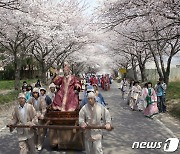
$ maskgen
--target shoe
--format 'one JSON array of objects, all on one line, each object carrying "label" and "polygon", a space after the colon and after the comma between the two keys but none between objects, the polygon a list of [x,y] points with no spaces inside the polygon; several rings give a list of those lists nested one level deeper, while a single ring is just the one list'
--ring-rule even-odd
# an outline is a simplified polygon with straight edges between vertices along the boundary
[{"label": "shoe", "polygon": [[42,146],[40,145],[38,145],[37,148],[38,151],[41,151],[42,150]]},{"label": "shoe", "polygon": [[153,119],[154,116],[152,115],[148,117],[151,119]]},{"label": "shoe", "polygon": [[147,115],[144,116],[150,119],[154,119],[153,118],[152,114],[151,116]]}]

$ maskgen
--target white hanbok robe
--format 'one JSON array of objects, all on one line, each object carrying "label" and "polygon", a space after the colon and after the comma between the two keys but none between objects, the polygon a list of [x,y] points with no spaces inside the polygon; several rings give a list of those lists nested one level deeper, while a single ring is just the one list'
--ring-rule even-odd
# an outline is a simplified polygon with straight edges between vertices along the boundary
[{"label": "white hanbok robe", "polygon": [[[79,124],[80,126],[84,124],[85,123],[90,126],[102,126],[108,123],[111,123],[111,117],[109,111],[102,105],[98,103],[95,103],[93,107],[88,103],[89,104],[84,105],[80,111],[79,114]],[[102,137],[102,130],[100,129],[93,129],[89,130],[85,130],[85,145],[86,153],[89,154],[103,154],[101,141]]]}]

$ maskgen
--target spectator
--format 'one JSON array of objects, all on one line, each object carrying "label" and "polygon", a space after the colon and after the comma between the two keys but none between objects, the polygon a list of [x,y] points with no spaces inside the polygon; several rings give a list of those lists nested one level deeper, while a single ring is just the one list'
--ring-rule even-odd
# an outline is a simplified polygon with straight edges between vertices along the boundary
[{"label": "spectator", "polygon": [[93,87],[95,92],[96,100],[96,101],[104,106],[106,106],[106,104],[102,95],[98,90],[98,88],[97,84],[94,84]]},{"label": "spectator", "polygon": [[159,81],[155,86],[155,90],[157,95],[157,99],[159,112],[166,112],[165,97],[166,91],[166,87],[167,87],[165,82],[164,84],[164,79],[162,78],[160,78]]},{"label": "spectator", "polygon": [[36,88],[40,88],[41,86],[40,80],[38,79],[36,84],[35,85]]},{"label": "spectator", "polygon": [[52,102],[53,102],[53,101],[55,97],[56,89],[56,85],[53,83],[52,82],[49,86],[50,92],[49,91],[48,95],[50,98]]},{"label": "spectator", "polygon": [[47,106],[49,106],[52,102],[51,98],[47,95],[46,94],[46,89],[42,87],[40,89],[40,98],[44,100],[45,100]]}]

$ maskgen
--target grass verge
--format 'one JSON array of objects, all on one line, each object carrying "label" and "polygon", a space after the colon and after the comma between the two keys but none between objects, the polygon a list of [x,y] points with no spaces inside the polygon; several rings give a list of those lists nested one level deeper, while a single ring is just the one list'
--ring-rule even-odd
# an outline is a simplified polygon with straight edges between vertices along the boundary
[{"label": "grass verge", "polygon": [[176,104],[175,103],[169,111],[171,115],[178,118],[179,120],[180,118],[180,99]]},{"label": "grass verge", "polygon": [[170,82],[167,89],[167,98],[168,100],[175,99],[180,99],[180,82]]},{"label": "grass verge", "polygon": [[[2,80],[4,81],[0,81],[0,90],[9,90],[14,89],[14,80]],[[28,80],[21,80],[20,83],[21,87],[23,83],[23,81],[25,81],[29,84],[31,84],[37,81],[36,79],[32,79]]]},{"label": "grass verge", "polygon": [[169,112],[172,116],[177,117],[179,120],[180,118],[180,82],[170,82],[168,86],[166,94],[167,108]]},{"label": "grass verge", "polygon": [[17,100],[17,98],[19,91],[14,91],[16,90],[12,91],[5,95],[1,94],[0,95],[0,105],[3,104],[4,104]]}]

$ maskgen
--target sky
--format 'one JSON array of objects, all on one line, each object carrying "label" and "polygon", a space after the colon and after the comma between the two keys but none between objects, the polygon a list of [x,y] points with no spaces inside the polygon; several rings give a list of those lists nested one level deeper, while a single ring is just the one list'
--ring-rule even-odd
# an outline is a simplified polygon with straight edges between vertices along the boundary
[{"label": "sky", "polygon": [[[99,2],[104,1],[102,0],[77,0],[82,3],[84,2],[88,4],[88,8],[86,12],[87,12],[87,15],[91,15],[93,13],[93,9],[97,7]],[[55,0],[57,2],[61,0]]]},{"label": "sky", "polygon": [[[172,58],[171,67],[171,68],[175,68],[177,66],[175,65],[180,65],[180,57],[178,56],[176,56]],[[149,69],[156,69],[155,63],[153,62],[149,62],[146,64],[146,68]],[[167,57],[164,57],[165,67],[168,65],[166,65],[167,63]]]},{"label": "sky", "polygon": [[97,6],[97,0],[86,0],[89,4],[90,5],[90,9],[92,9]]},{"label": "sky", "polygon": [[87,14],[89,14],[89,15],[93,13],[93,9],[97,7],[98,5],[98,0],[84,0],[88,3],[89,7],[87,10]]}]

